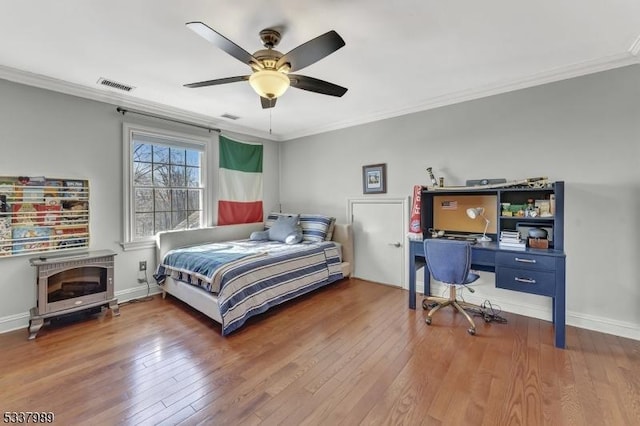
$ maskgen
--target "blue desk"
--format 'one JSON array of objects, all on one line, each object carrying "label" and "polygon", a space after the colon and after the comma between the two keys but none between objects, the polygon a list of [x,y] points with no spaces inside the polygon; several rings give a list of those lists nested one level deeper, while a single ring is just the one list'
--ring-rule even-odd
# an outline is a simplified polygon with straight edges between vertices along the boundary
[{"label": "blue desk", "polygon": [[[563,251],[557,250],[530,249],[522,250],[510,250],[500,248],[496,242],[478,243],[472,246],[472,269],[495,273],[495,287],[521,292],[547,296],[552,298],[552,312],[555,335],[555,346],[559,348],[565,348],[565,281],[566,257]],[[426,265],[423,240],[409,240],[410,247],[409,266],[409,308],[416,309],[416,272],[418,268]],[[425,266],[424,271],[424,295],[430,295],[430,273]]]}]

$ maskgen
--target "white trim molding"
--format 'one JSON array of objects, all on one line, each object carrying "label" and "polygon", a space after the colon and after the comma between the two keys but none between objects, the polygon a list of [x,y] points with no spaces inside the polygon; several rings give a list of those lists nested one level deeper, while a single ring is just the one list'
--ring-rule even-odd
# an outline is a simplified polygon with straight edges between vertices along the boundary
[{"label": "white trim molding", "polygon": [[[640,341],[640,327],[636,324],[625,322],[612,320],[608,318],[599,316],[581,314],[571,311],[566,311],[566,326],[570,326],[613,335]],[[552,307],[550,303],[547,307],[530,303],[516,302],[491,296],[491,304],[499,307],[502,311],[539,319],[546,321],[552,321]],[[488,299],[480,295],[464,292],[464,298],[467,302],[478,305],[480,305]],[[416,307],[417,310],[422,310],[422,301],[424,290],[424,282],[417,280],[416,285],[417,300]],[[444,294],[449,289],[444,285],[432,280],[431,285],[431,294],[436,295]],[[416,275],[421,278],[421,273]]]},{"label": "white trim molding", "polygon": [[[145,297],[148,295],[153,295],[161,293],[162,290],[156,283],[148,285],[140,285],[116,292],[115,295],[118,299],[119,306],[133,299],[140,299]],[[0,317],[0,334],[23,329],[25,333],[25,339],[27,339],[29,335],[28,331],[30,316],[30,312],[21,313],[4,317]]]},{"label": "white trim molding", "polygon": [[[624,52],[619,54],[578,63],[529,75],[525,77],[508,81],[500,81],[488,85],[450,93],[432,98],[425,102],[410,105],[398,110],[384,110],[372,115],[361,117],[355,120],[347,120],[329,124],[325,126],[287,134],[282,139],[287,140],[340,129],[400,116],[428,110],[523,89],[622,67],[638,63],[638,58],[631,52]],[[637,40],[635,44],[636,55],[639,48]]]},{"label": "white trim molding", "polygon": [[640,36],[628,50],[618,54],[602,57],[536,73],[520,78],[508,81],[499,81],[488,85],[450,93],[398,109],[382,111],[352,120],[346,120],[330,123],[326,125],[280,135],[274,135],[267,132],[235,125],[226,121],[221,122],[202,115],[161,104],[113,93],[107,91],[71,83],[45,76],[0,65],[0,78],[15,82],[76,96],[141,110],[146,112],[163,115],[205,126],[221,128],[230,131],[276,141],[284,141],[350,127],[399,116],[427,110],[513,91],[635,64],[640,62]]},{"label": "white trim molding", "polygon": [[119,106],[128,109],[137,109],[149,113],[166,116],[204,126],[211,127],[253,136],[270,140],[279,140],[272,135],[265,131],[260,131],[225,121],[214,120],[209,116],[199,114],[162,104],[133,97],[124,96],[120,93],[113,93],[109,91],[86,86],[22,70],[0,65],[0,78],[17,83],[96,101]]},{"label": "white trim molding", "polygon": [[[400,205],[402,208],[402,230],[408,230],[409,212],[409,197],[398,198],[396,197],[377,198],[349,198],[347,201],[347,222],[352,225],[353,223],[353,207],[357,204],[385,204]],[[406,241],[406,238],[401,238],[400,241],[404,241],[402,248],[401,264],[405,265],[401,274],[401,283],[403,289],[409,289],[408,276],[408,264],[407,260],[409,257],[409,245]]]}]

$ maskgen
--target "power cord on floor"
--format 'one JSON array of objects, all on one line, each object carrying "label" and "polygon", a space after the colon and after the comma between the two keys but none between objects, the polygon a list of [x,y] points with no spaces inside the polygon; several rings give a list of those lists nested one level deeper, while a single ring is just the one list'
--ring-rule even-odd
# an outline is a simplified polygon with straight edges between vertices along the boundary
[{"label": "power cord on floor", "polygon": [[478,308],[472,308],[464,309],[471,313],[475,316],[479,316],[483,318],[485,322],[507,323],[507,319],[500,315],[501,311],[500,307],[496,305],[494,306],[489,300],[485,300]]},{"label": "power cord on floor", "polygon": [[[507,323],[507,319],[500,315],[501,311],[500,307],[492,304],[489,300],[485,300],[480,306],[476,308],[472,307],[466,307],[465,310],[471,314],[482,317],[486,323],[492,322],[503,323]],[[439,304],[435,302],[428,303],[430,302],[426,299],[423,299],[422,306],[424,310],[431,310]]]},{"label": "power cord on floor", "polygon": [[141,283],[146,283],[147,287],[147,295],[143,297],[139,298],[131,299],[127,301],[120,303],[119,302],[119,306],[123,306],[124,305],[137,303],[146,302],[153,300],[153,296],[150,295],[150,284],[148,280],[147,273],[146,269],[144,272],[144,277],[142,278],[138,278],[138,282]]}]

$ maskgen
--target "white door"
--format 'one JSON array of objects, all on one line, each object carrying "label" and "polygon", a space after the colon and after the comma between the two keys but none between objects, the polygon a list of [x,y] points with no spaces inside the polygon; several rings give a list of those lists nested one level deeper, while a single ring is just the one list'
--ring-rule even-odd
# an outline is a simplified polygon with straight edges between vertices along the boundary
[{"label": "white door", "polygon": [[354,276],[358,278],[399,287],[405,287],[405,260],[408,207],[408,199],[384,199],[370,200],[349,200],[349,215],[351,219],[354,238]]}]

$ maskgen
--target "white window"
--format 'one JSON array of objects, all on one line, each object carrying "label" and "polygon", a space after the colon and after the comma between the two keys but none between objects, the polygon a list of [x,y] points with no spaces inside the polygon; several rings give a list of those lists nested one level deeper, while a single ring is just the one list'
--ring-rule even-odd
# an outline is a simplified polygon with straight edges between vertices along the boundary
[{"label": "white window", "polygon": [[165,131],[156,130],[124,124],[125,191],[125,227],[124,244],[125,248],[144,247],[151,245],[157,232],[169,230],[204,227],[209,216],[207,205],[207,181],[206,177],[209,140]]}]

